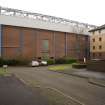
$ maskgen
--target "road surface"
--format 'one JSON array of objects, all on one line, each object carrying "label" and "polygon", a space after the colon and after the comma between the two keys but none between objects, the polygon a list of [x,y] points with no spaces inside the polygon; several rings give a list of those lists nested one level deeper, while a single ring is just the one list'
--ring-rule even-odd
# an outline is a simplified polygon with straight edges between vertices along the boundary
[{"label": "road surface", "polygon": [[76,100],[85,105],[105,105],[105,88],[103,87],[101,87],[88,83],[88,80],[84,78],[81,78],[73,76],[68,75],[55,72],[51,71],[49,71],[48,72],[47,67],[38,67],[34,68],[28,67],[12,67],[8,69],[10,70],[10,71],[17,75],[17,76],[25,81],[31,81],[36,82],[36,81],[40,83],[42,85],[46,87],[50,87],[55,89],[65,94],[65,96],[69,96]]},{"label": "road surface", "polygon": [[38,88],[34,89],[33,89],[29,87],[26,85],[25,85],[18,79],[14,76],[6,77],[0,76],[0,105],[49,105],[47,100],[40,94],[40,90],[36,89]]}]

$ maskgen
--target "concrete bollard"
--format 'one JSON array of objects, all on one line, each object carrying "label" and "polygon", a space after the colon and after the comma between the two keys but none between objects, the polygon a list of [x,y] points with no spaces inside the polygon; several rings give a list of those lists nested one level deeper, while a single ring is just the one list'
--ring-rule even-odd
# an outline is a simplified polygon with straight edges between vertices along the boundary
[{"label": "concrete bollard", "polygon": [[8,66],[9,65],[3,65],[3,69],[6,70],[7,70]]}]

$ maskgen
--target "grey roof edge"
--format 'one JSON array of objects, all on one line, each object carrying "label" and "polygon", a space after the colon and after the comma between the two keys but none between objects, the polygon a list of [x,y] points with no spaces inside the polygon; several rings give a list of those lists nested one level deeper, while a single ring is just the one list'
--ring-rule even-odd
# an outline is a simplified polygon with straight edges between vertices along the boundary
[{"label": "grey roof edge", "polygon": [[105,24],[103,25],[102,25],[94,29],[90,30],[88,31],[90,32],[97,31],[98,30],[105,29]]}]

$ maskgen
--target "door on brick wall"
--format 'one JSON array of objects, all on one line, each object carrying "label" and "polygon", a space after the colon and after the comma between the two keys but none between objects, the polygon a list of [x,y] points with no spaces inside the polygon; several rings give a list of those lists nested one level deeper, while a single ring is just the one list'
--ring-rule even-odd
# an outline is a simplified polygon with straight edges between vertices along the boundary
[{"label": "door on brick wall", "polygon": [[1,56],[1,49],[2,47],[1,44],[2,46],[1,42],[2,30],[2,25],[0,23],[0,58]]},{"label": "door on brick wall", "polygon": [[42,42],[42,59],[49,59],[49,40],[47,39],[43,39]]}]

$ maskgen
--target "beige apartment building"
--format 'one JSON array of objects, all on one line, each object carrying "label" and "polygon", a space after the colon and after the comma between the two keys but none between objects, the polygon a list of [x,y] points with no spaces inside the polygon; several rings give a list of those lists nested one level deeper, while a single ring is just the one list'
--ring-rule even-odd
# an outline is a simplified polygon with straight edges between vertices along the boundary
[{"label": "beige apartment building", "polygon": [[101,26],[96,28],[89,31],[91,33],[90,40],[90,53],[91,59],[105,59],[105,25],[103,25]]}]

